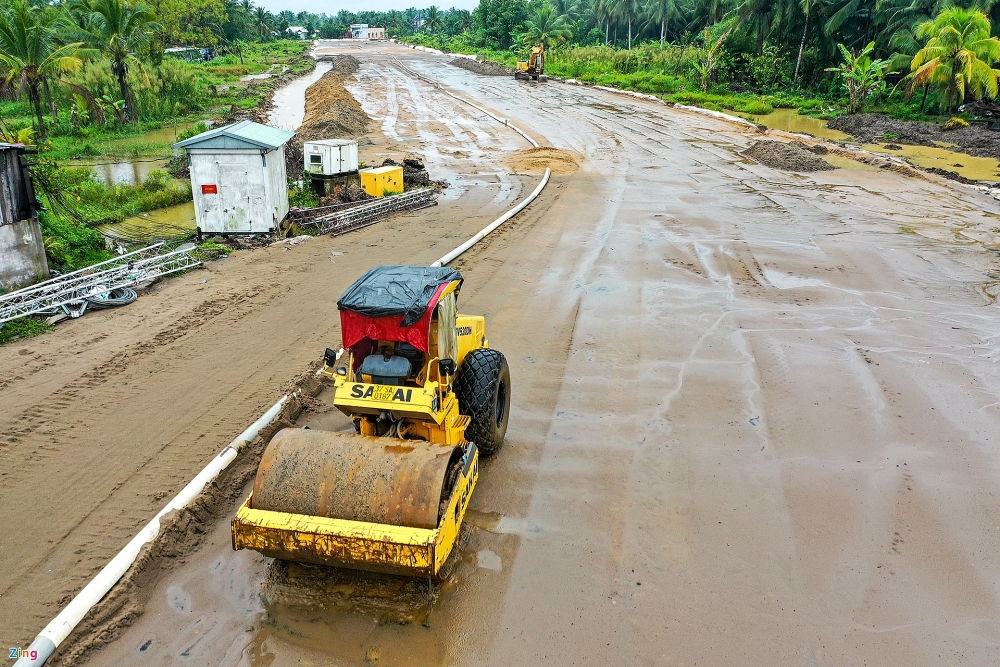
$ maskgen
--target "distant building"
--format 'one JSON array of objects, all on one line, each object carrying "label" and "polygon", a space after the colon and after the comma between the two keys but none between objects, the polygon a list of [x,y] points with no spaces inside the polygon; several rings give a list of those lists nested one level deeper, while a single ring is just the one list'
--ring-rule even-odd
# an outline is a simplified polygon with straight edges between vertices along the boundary
[{"label": "distant building", "polygon": [[350,29],[353,39],[368,39],[368,31],[369,29],[368,24],[351,24]]},{"label": "distant building", "polygon": [[299,26],[289,26],[286,31],[288,34],[293,35],[298,39],[307,39],[309,36],[309,31],[305,27]]},{"label": "distant building", "polygon": [[368,27],[368,39],[373,40],[384,40],[386,37],[386,29],[381,27]]},{"label": "distant building", "polygon": [[413,26],[414,30],[419,30],[423,26],[426,17],[422,13],[417,13],[413,19]]}]

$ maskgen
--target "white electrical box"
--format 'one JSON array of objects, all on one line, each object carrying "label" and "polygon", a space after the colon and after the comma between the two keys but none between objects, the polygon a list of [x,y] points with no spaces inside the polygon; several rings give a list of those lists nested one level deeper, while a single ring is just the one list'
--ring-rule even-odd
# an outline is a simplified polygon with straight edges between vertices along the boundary
[{"label": "white electrical box", "polygon": [[304,163],[304,169],[307,173],[324,176],[329,176],[358,171],[358,144],[356,140],[336,139],[305,141],[303,145]]},{"label": "white electrical box", "polygon": [[275,232],[289,211],[284,145],[295,133],[246,121],[234,124],[210,130],[173,145],[187,150],[198,234],[251,234]]}]

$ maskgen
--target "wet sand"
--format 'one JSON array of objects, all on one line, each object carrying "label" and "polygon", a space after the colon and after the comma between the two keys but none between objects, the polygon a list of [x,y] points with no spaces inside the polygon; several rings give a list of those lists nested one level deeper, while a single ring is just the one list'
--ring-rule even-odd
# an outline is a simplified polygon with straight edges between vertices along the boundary
[{"label": "wet sand", "polygon": [[[487,315],[490,341],[509,358],[513,382],[511,423],[505,448],[482,467],[461,560],[452,578],[438,589],[274,563],[252,552],[231,552],[226,514],[209,524],[200,550],[174,558],[144,591],[145,611],[121,637],[90,656],[88,664],[296,665],[749,664],[982,665],[995,663],[1000,642],[997,413],[1000,379],[996,370],[998,209],[974,191],[866,167],[798,175],[750,163],[737,154],[758,137],[716,120],[583,88],[475,76],[427,54],[381,44],[351,53],[364,63],[354,94],[387,135],[377,150],[420,151],[454,177],[441,206],[339,238],[244,253],[160,286],[156,295],[20,345],[0,347],[1,416],[11,426],[0,445],[0,525],[17,527],[34,512],[49,522],[0,548],[0,624],[22,645],[163,502],[154,493],[179,488],[339,335],[333,301],[360,272],[377,262],[429,262],[480,228],[483,220],[532,187],[537,176],[508,175],[499,161],[523,146],[395,67],[387,53],[516,123],[555,148],[580,155],[578,172],[558,174],[534,205],[455,263],[465,277],[461,310]],[[342,428],[322,393],[298,419],[317,428]]]}]

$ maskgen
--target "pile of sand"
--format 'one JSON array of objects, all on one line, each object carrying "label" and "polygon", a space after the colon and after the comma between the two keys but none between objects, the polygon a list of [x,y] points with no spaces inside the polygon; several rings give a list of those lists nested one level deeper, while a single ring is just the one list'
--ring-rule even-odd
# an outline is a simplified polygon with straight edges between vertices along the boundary
[{"label": "pile of sand", "polygon": [[562,174],[573,173],[579,169],[579,164],[576,155],[570,152],[550,147],[523,149],[514,152],[504,159],[504,164],[510,167],[512,171],[526,173],[542,173],[546,168],[550,168],[554,174]]},{"label": "pile of sand", "polygon": [[297,133],[299,139],[305,141],[321,139],[339,138],[351,135],[359,135],[367,132],[370,120],[354,97],[344,88],[345,74],[334,68],[306,90],[304,120]]},{"label": "pile of sand", "polygon": [[837,168],[830,163],[811,152],[808,146],[800,142],[787,143],[769,140],[761,140],[756,142],[740,154],[770,167],[790,171],[797,171],[804,172],[830,170]]},{"label": "pile of sand", "polygon": [[454,58],[449,64],[481,75],[490,76],[512,76],[515,70],[513,69],[492,61],[483,61],[473,60],[469,58]]},{"label": "pile of sand", "polygon": [[325,55],[317,58],[317,62],[332,62],[332,70],[340,73],[346,75],[354,74],[359,68],[359,62],[355,57],[348,55]]}]

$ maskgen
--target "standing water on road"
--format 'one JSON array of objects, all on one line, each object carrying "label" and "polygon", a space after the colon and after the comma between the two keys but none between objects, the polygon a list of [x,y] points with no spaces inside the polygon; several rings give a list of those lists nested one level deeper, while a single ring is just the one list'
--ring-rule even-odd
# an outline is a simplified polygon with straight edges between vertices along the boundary
[{"label": "standing water on road", "polygon": [[[936,168],[957,173],[961,176],[973,180],[996,182],[1000,179],[1000,162],[993,158],[973,156],[952,150],[946,145],[931,146],[903,145],[896,144],[887,138],[885,144],[860,144],[863,149],[876,153],[902,157],[914,165],[925,169]],[[795,133],[803,133],[822,139],[839,142],[850,141],[850,136],[843,132],[827,127],[827,121],[810,116],[799,114],[796,109],[778,109],[769,114],[751,116],[752,121],[772,129]],[[887,148],[887,145],[898,145],[896,149]]]},{"label": "standing water on road", "polygon": [[311,74],[299,78],[274,93],[273,98],[274,107],[268,117],[268,124],[277,128],[295,132],[302,123],[305,113],[305,93],[308,88],[333,67],[331,62],[319,62]]}]

